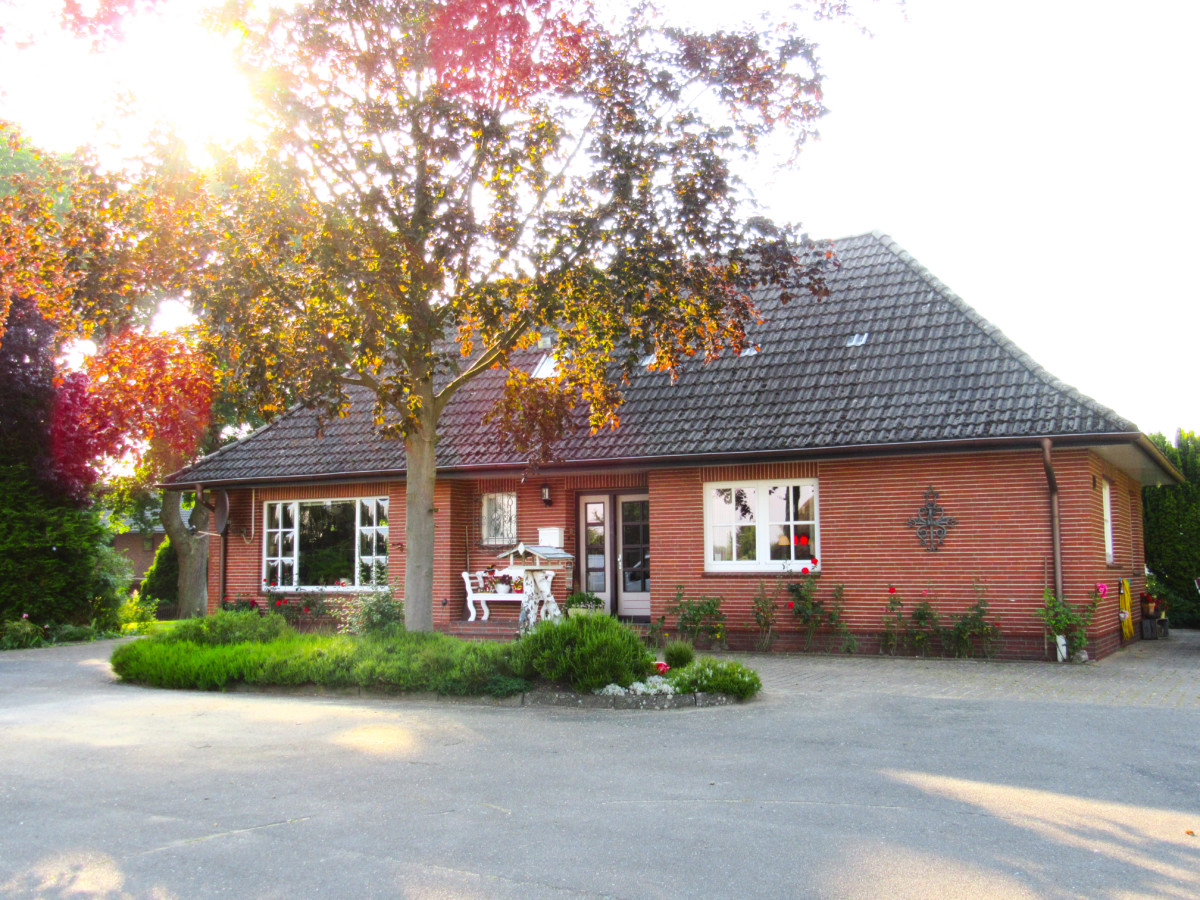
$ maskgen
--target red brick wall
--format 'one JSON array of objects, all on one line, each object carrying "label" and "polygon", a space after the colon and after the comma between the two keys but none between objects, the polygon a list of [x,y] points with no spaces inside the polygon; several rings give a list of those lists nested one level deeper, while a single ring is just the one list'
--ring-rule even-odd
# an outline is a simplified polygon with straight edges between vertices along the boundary
[{"label": "red brick wall", "polygon": [[[440,481],[435,492],[434,621],[439,629],[467,617],[461,572],[496,564],[496,548],[480,544],[480,505],[484,493],[514,491],[518,497],[518,540],[536,544],[540,527],[562,527],[567,552],[576,553],[577,499],[581,494],[644,491],[650,493],[653,619],[664,614],[680,584],[688,597],[721,596],[732,646],[750,646],[756,634],[751,600],[760,583],[773,590],[776,573],[704,573],[703,485],[706,481],[811,478],[819,480],[820,561],[819,595],[828,599],[835,584],[843,584],[847,623],[860,640],[860,653],[873,651],[893,584],[910,612],[921,599],[928,599],[945,619],[957,617],[976,600],[975,581],[985,589],[991,618],[1003,628],[1003,655],[1040,657],[1047,651],[1042,627],[1033,614],[1053,576],[1047,488],[1040,450],[732,466],[692,467],[644,472],[514,478]],[[1090,629],[1092,653],[1102,656],[1120,646],[1117,579],[1131,578],[1135,622],[1140,616],[1137,594],[1145,588],[1140,485],[1088,450],[1066,449],[1052,453],[1060,490],[1065,596],[1071,603],[1084,603],[1097,582],[1109,586]],[[390,579],[399,597],[404,592],[404,483],[378,483],[269,488],[253,491],[245,490],[232,491],[227,595],[261,597],[262,505],[265,501],[367,496],[387,492],[390,498]],[[939,491],[939,501],[957,523],[938,552],[928,552],[905,522],[919,511],[929,485]],[[1112,485],[1114,563],[1105,562],[1101,482],[1106,477]],[[801,635],[786,607],[780,611],[779,648],[798,647]],[[219,602],[220,540],[211,542],[209,609]],[[574,572],[568,568],[555,582],[555,595],[562,598],[573,588]],[[516,618],[515,603],[493,608],[493,618]],[[541,502],[541,484],[550,485],[552,506]]]},{"label": "red brick wall", "polygon": [[157,533],[150,535],[144,535],[139,532],[126,532],[115,536],[113,543],[115,549],[125,555],[131,561],[133,576],[133,586],[137,587],[152,563],[157,549],[165,539],[165,534]]},{"label": "red brick wall", "polygon": [[[284,486],[258,489],[238,489],[229,491],[230,501],[226,594],[231,599],[262,599],[263,504],[270,501],[349,498],[389,495],[389,543],[390,551],[389,580],[399,596],[403,586],[404,483],[369,482],[331,485]],[[220,605],[220,571],[222,538],[212,538],[209,543],[208,590],[208,610],[215,611]]]},{"label": "red brick wall", "polygon": [[[557,527],[564,530],[563,546],[569,553],[576,554],[577,514],[577,498],[580,494],[646,491],[646,477],[644,473],[557,475],[527,478],[524,482],[518,477],[454,481],[455,496],[452,531],[456,541],[464,541],[463,565],[447,570],[437,584],[444,586],[440,595],[435,590],[435,620],[440,622],[466,618],[465,589],[460,573],[464,570],[475,571],[494,565],[505,565],[496,555],[503,548],[481,544],[481,499],[487,493],[513,492],[517,494],[517,539],[527,544],[537,544],[540,528]],[[553,588],[555,598],[562,599],[578,586],[574,566],[569,565],[554,579]],[[515,603],[496,604],[491,607],[491,619],[516,620],[519,610]],[[541,498],[542,484],[550,486],[551,505],[546,507]],[[437,620],[438,608],[447,610],[444,619]],[[441,602],[442,595],[448,600],[444,608]]]},{"label": "red brick wall", "polygon": [[[1054,583],[1047,486],[1039,450],[789,464],[678,469],[650,472],[652,557],[654,561],[653,618],[664,614],[680,584],[688,597],[721,596],[732,644],[748,646],[756,633],[751,599],[761,583],[770,591],[778,577],[772,573],[704,573],[702,484],[708,481],[816,476],[819,480],[820,561],[818,596],[829,600],[834,584],[844,585],[845,615],[851,630],[860,636],[860,651],[874,648],[893,584],[904,600],[906,612],[924,598],[946,617],[955,618],[976,601],[975,582],[984,588],[991,618],[1004,632],[1003,655],[1043,656],[1043,630],[1033,611],[1041,605],[1044,588]],[[1091,631],[1093,653],[1104,654],[1119,646],[1115,579],[1141,575],[1142,563],[1139,486],[1086,450],[1061,450],[1052,454],[1060,489],[1065,597],[1072,603],[1085,603],[1094,583],[1107,581],[1111,592],[1096,613]],[[958,520],[939,552],[928,552],[905,522],[919,512],[928,486],[935,487],[946,514]],[[1092,487],[1092,474],[1112,478],[1116,558],[1113,566],[1105,564],[1100,490]],[[799,644],[799,630],[787,608],[780,610],[781,648]],[[1133,588],[1135,598],[1142,582],[1136,576]]]}]

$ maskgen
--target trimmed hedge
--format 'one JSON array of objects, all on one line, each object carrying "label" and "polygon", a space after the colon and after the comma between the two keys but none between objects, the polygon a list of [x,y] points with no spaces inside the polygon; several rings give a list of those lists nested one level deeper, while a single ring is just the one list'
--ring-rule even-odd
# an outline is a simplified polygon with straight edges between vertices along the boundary
[{"label": "trimmed hedge", "polygon": [[111,659],[114,670],[123,680],[161,687],[219,690],[238,682],[261,685],[292,685],[315,684],[333,687],[360,687],[394,692],[427,691],[453,695],[489,694],[503,696],[527,690],[528,682],[512,677],[503,645],[470,643],[443,634],[417,634],[396,630],[368,636],[297,634],[280,616],[243,612],[220,612],[212,616],[182,622],[174,629],[118,648]]},{"label": "trimmed hedge", "polygon": [[655,660],[637,633],[610,616],[576,616],[569,618],[542,621],[533,631],[512,645],[510,663],[515,673],[530,680],[536,677],[569,685],[575,690],[587,693],[614,683],[626,687],[652,672]]}]

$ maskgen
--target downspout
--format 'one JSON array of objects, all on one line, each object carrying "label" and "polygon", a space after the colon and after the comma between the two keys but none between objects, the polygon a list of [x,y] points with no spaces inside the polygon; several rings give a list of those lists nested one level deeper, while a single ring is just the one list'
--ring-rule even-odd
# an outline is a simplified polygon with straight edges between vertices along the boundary
[{"label": "downspout", "polygon": [[220,595],[218,603],[218,609],[222,609],[227,596],[227,563],[229,527],[227,521],[221,533],[222,542],[221,549],[220,584]]},{"label": "downspout", "polygon": [[1051,531],[1054,574],[1055,597],[1063,601],[1063,578],[1060,521],[1059,494],[1056,476],[1051,459],[1052,442],[1050,438],[1043,438],[1041,443],[1043,452],[1043,463],[1049,490]]}]

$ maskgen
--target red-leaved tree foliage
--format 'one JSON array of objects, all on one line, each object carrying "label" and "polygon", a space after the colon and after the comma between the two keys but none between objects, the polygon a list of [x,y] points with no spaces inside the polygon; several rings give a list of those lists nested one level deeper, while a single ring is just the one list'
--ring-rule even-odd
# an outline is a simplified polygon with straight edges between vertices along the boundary
[{"label": "red-leaved tree foliage", "polygon": [[213,389],[212,363],[181,335],[150,334],[147,325],[159,299],[181,291],[183,274],[203,250],[201,223],[203,193],[196,184],[154,168],[132,175],[105,172],[91,163],[52,159],[27,146],[13,129],[0,124],[8,157],[0,156],[0,340],[8,326],[14,297],[34,306],[53,328],[52,347],[59,357],[75,340],[92,340],[98,348],[81,372],[60,371],[54,381],[55,394],[45,433],[28,435],[28,441],[48,443],[52,474],[70,496],[83,500],[108,461],[132,462],[147,480],[157,479],[192,456],[208,425]]},{"label": "red-leaved tree foliage", "polygon": [[139,455],[142,467],[157,476],[177,469],[192,458],[208,427],[214,393],[213,372],[210,361],[179,334],[152,334],[128,329],[112,338],[86,365],[93,408],[92,430],[108,435],[111,456]]},{"label": "red-leaved tree foliage", "polygon": [[98,402],[88,391],[89,378],[82,372],[72,372],[58,379],[48,425],[50,475],[56,486],[66,495],[79,502],[87,500],[100,474],[98,464],[115,449],[112,430]]}]

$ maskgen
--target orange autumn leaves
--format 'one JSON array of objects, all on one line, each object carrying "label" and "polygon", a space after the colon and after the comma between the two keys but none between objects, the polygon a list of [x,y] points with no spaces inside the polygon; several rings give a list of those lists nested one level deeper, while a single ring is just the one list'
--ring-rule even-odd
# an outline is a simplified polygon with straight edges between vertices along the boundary
[{"label": "orange autumn leaves", "polygon": [[140,455],[143,465],[158,473],[166,473],[187,463],[208,426],[214,392],[213,371],[209,361],[177,334],[148,334],[132,330],[123,332],[105,345],[102,352],[91,358],[85,368],[90,380],[89,391],[98,412],[97,431],[107,429],[111,456]]},{"label": "orange autumn leaves", "polygon": [[183,275],[201,249],[200,210],[192,184],[171,185],[104,174],[89,164],[53,160],[24,145],[15,131],[0,125],[10,155],[0,164],[0,342],[4,337],[16,299],[33,305],[54,328],[49,350],[63,358],[77,340],[92,339],[98,350],[75,372],[59,358],[45,435],[29,435],[29,441],[47,440],[52,473],[65,492],[83,501],[107,459],[132,464],[143,479],[155,479],[190,460],[208,427],[215,382],[211,362],[180,334],[151,334],[146,326],[158,299],[180,292]]}]

